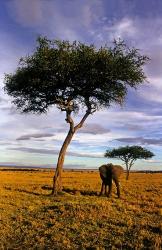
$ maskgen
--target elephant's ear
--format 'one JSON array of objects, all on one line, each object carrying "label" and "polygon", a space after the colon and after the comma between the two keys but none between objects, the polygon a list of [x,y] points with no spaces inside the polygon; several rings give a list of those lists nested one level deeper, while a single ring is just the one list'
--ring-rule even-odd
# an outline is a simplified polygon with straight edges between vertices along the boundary
[{"label": "elephant's ear", "polygon": [[101,175],[105,178],[107,178],[107,165],[102,165],[99,169]]},{"label": "elephant's ear", "polygon": [[105,178],[107,178],[107,170],[105,169],[106,170],[102,172],[102,176]]}]

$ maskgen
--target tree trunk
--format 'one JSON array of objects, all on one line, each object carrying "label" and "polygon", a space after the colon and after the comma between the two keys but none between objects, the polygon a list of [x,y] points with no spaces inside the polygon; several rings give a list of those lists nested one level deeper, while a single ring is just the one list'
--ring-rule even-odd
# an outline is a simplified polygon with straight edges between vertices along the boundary
[{"label": "tree trunk", "polygon": [[67,148],[70,143],[75,132],[70,128],[70,129],[64,142],[60,151],[57,163],[57,165],[55,173],[53,180],[53,188],[52,193],[53,195],[57,195],[57,193],[62,191],[62,177],[61,179],[63,165],[64,163],[65,156]]},{"label": "tree trunk", "polygon": [[129,179],[129,175],[130,171],[131,170],[127,169],[126,180],[128,180]]},{"label": "tree trunk", "polygon": [[136,159],[132,159],[131,162],[126,164],[127,173],[126,178],[127,181],[129,178],[130,170],[134,163],[134,160]]},{"label": "tree trunk", "polygon": [[89,109],[88,109],[83,117],[79,123],[75,126],[74,125],[73,118],[72,120],[71,113],[73,111],[69,110],[71,111],[66,110],[66,122],[70,124],[70,128],[68,133],[62,146],[60,151],[57,163],[57,165],[55,173],[53,180],[53,186],[52,193],[53,195],[57,195],[57,193],[62,191],[62,177],[61,179],[63,165],[64,163],[65,156],[67,148],[71,141],[75,132],[83,126],[83,124],[87,118],[91,113]]},{"label": "tree trunk", "polygon": [[129,178],[129,174],[130,170],[128,166],[128,163],[126,161],[126,172],[127,170],[126,176],[126,180],[130,179]]}]

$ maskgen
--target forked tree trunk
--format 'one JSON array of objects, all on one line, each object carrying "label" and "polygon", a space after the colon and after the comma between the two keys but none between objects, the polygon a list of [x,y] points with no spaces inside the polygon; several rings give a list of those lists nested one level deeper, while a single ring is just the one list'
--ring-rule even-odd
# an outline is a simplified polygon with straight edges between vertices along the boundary
[{"label": "forked tree trunk", "polygon": [[53,178],[53,186],[52,193],[53,195],[57,195],[58,193],[62,191],[62,170],[64,162],[66,152],[67,148],[70,143],[75,132],[72,131],[71,128],[70,129],[61,148],[58,159],[56,169],[55,174]]},{"label": "forked tree trunk", "polygon": [[91,113],[90,107],[86,112],[85,114],[79,123],[75,126],[73,120],[71,116],[71,110],[70,112],[66,111],[66,122],[69,123],[70,127],[69,131],[61,148],[58,159],[57,164],[56,170],[55,173],[53,180],[53,185],[52,194],[55,195],[59,194],[57,193],[62,191],[62,170],[64,162],[66,152],[67,148],[71,141],[76,131],[82,127],[84,123],[87,118]]}]

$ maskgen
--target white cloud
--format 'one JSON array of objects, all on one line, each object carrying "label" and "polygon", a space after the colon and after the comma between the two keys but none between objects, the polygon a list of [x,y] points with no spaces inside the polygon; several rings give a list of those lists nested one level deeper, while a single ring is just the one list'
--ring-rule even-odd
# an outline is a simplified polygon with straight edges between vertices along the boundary
[{"label": "white cloud", "polygon": [[128,37],[130,38],[138,35],[138,30],[135,25],[135,24],[131,18],[125,17],[124,18],[118,21],[114,24],[111,26],[104,27],[104,31],[108,32],[110,35],[109,34],[110,39],[119,38],[119,37],[123,39],[126,37]]},{"label": "white cloud", "polygon": [[147,80],[149,80],[150,84],[142,89],[144,90],[140,92],[140,96],[141,96],[145,99],[150,102],[158,103],[162,103],[162,77],[160,78],[157,77],[153,78],[155,77],[151,77]]},{"label": "white cloud", "polygon": [[32,0],[13,0],[7,4],[9,12],[12,17],[19,25],[36,29],[37,32],[52,37],[71,40],[84,40],[80,32],[82,29],[86,33],[90,29],[92,29],[97,22],[101,19],[103,14],[103,10],[102,1],[97,0],[89,1],[84,0],[80,1],[63,1],[61,6],[59,0],[52,1]]},{"label": "white cloud", "polygon": [[162,161],[158,160],[153,160],[149,159],[147,160],[143,160],[144,162],[151,163],[158,163],[156,164],[162,163]]}]

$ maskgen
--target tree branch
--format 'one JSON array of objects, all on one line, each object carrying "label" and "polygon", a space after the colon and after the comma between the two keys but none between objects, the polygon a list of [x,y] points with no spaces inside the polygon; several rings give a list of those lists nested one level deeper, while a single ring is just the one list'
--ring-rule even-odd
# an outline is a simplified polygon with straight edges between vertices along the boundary
[{"label": "tree branch", "polygon": [[131,168],[134,163],[135,159],[132,159],[129,164],[129,171]]},{"label": "tree branch", "polygon": [[90,109],[89,111],[88,109],[85,114],[79,123],[74,127],[74,131],[76,131],[83,126],[84,123],[87,118],[91,113]]},{"label": "tree branch", "polygon": [[125,158],[121,156],[118,157],[123,161],[126,162]]},{"label": "tree branch", "polygon": [[75,131],[74,126],[74,122],[71,116],[71,111],[66,110],[66,119],[65,119],[68,124],[69,122],[70,126],[70,130],[74,133]]}]

